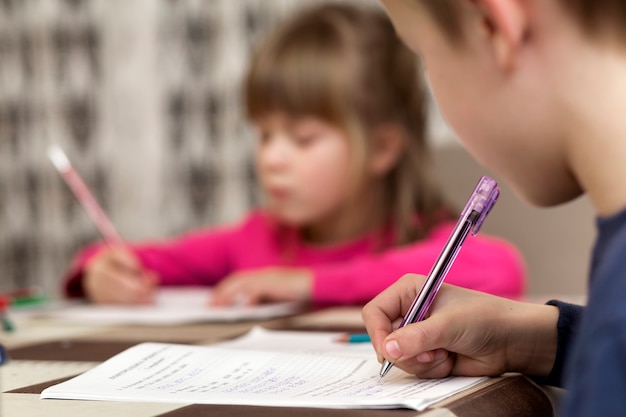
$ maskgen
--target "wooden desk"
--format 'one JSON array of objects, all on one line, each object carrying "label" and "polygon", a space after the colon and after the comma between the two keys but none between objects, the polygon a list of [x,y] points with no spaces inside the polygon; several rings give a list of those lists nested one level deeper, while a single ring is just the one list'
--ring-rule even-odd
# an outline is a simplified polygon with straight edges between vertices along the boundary
[{"label": "wooden desk", "polygon": [[39,394],[44,388],[70,378],[95,366],[102,361],[139,342],[149,341],[200,344],[209,344],[242,335],[256,324],[272,329],[345,330],[362,330],[359,308],[334,308],[292,317],[259,322],[198,324],[194,325],[159,327],[149,326],[86,326],[41,319],[24,319],[16,321],[17,330],[12,334],[3,334],[0,340],[8,349],[11,361],[0,368],[0,417],[56,416],[71,417],[94,417],[127,416],[140,417],[265,416],[272,417],[285,415],[298,417],[319,416],[346,417],[350,416],[389,417],[417,416],[424,417],[476,417],[480,416],[535,417],[553,416],[553,407],[549,398],[543,390],[521,374],[495,378],[419,412],[411,410],[341,410],[327,409],[227,406],[91,401],[39,400]]}]

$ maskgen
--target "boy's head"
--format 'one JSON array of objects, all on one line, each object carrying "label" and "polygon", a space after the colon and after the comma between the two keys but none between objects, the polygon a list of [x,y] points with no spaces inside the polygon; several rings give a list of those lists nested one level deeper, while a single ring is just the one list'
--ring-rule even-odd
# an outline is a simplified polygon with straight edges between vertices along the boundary
[{"label": "boy's head", "polygon": [[[400,223],[410,224],[417,211],[423,211],[427,217],[441,208],[441,199],[436,188],[431,185],[425,136],[425,115],[423,91],[416,58],[398,39],[389,20],[381,10],[347,5],[325,5],[308,10],[287,22],[262,42],[253,57],[245,83],[245,96],[248,116],[257,125],[267,125],[267,120],[277,120],[276,115],[293,122],[314,119],[329,124],[343,133],[349,143],[351,183],[347,194],[360,194],[377,179],[385,183],[385,198],[377,200],[385,203],[386,217],[398,219]],[[263,169],[258,169],[263,182]]]},{"label": "boy's head", "polygon": [[[558,0],[553,2],[558,4],[567,15],[572,18],[585,35],[598,39],[615,37],[622,38],[626,35],[626,3],[622,0]],[[421,2],[426,10],[451,37],[458,39],[462,31],[460,11],[457,0],[414,0],[417,2]]]},{"label": "boy's head", "polygon": [[598,76],[583,65],[595,59],[594,54],[602,48],[622,47],[626,25],[626,2],[615,0],[559,0],[381,0],[400,36],[411,49],[422,57],[426,73],[443,114],[467,148],[479,161],[507,179],[516,190],[528,200],[539,205],[554,205],[577,197],[582,191],[572,171],[572,163],[567,144],[574,136],[572,116],[589,96],[580,86],[581,77]]}]

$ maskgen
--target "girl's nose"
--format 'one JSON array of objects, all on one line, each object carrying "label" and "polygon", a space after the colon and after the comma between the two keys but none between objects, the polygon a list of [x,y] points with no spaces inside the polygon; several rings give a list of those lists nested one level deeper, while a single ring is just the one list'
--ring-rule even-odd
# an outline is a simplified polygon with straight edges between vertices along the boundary
[{"label": "girl's nose", "polygon": [[289,157],[288,141],[284,138],[275,134],[273,137],[268,138],[261,143],[258,150],[261,164],[265,169],[273,169],[271,170],[280,169],[286,167]]}]

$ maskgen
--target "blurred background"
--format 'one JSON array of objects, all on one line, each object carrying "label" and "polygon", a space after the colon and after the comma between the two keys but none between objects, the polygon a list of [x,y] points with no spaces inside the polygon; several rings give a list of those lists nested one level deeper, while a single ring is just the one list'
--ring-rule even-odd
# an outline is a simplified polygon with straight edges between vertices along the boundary
[{"label": "blurred background", "polygon": [[[85,244],[99,239],[99,234],[47,159],[46,150],[51,143],[60,144],[126,240],[167,237],[190,229],[236,220],[258,200],[252,165],[252,134],[242,113],[240,85],[251,49],[260,37],[288,15],[323,0],[0,0],[0,291],[39,284],[47,294],[59,295],[59,282],[74,253]],[[584,293],[589,249],[593,233],[587,217],[591,210],[586,201],[577,202],[563,212],[546,212],[523,204],[506,189],[485,230],[514,240],[528,258],[531,293]],[[430,129],[443,186],[454,202],[461,204],[481,174],[489,174],[470,160],[434,109]],[[377,1],[342,0],[377,5]],[[536,231],[548,232],[538,240]],[[546,255],[556,248],[559,254]]]},{"label": "blurred background", "polygon": [[240,82],[246,69],[248,56],[256,40],[284,17],[316,1],[279,0],[1,0],[0,11],[0,289],[39,284],[52,293],[58,291],[58,280],[77,249],[100,237],[47,158],[46,150],[50,143],[60,144],[124,237],[131,240],[169,236],[192,228],[234,220],[256,202],[251,156],[253,143],[240,103]]}]

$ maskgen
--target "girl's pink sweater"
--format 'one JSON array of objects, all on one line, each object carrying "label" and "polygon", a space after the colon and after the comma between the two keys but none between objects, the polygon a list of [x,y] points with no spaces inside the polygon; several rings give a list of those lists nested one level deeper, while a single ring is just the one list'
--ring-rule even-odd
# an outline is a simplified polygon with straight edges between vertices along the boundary
[{"label": "girl's pink sweater", "polygon": [[[156,272],[164,286],[185,285],[212,285],[234,272],[273,266],[309,267],[313,274],[312,302],[327,304],[354,304],[368,301],[407,272],[427,275],[454,226],[454,222],[446,222],[432,229],[425,239],[405,246],[393,247],[380,251],[375,250],[378,240],[373,236],[366,236],[347,243],[322,247],[309,245],[298,239],[297,233],[287,233],[261,211],[254,211],[238,224],[193,232],[172,240],[130,246],[145,268]],[[506,241],[482,233],[467,239],[446,279],[447,283],[507,297],[519,297],[525,289],[525,267],[517,250]],[[71,297],[83,296],[82,277],[85,265],[103,246],[98,244],[87,247],[76,256],[66,280],[66,294]]]}]

